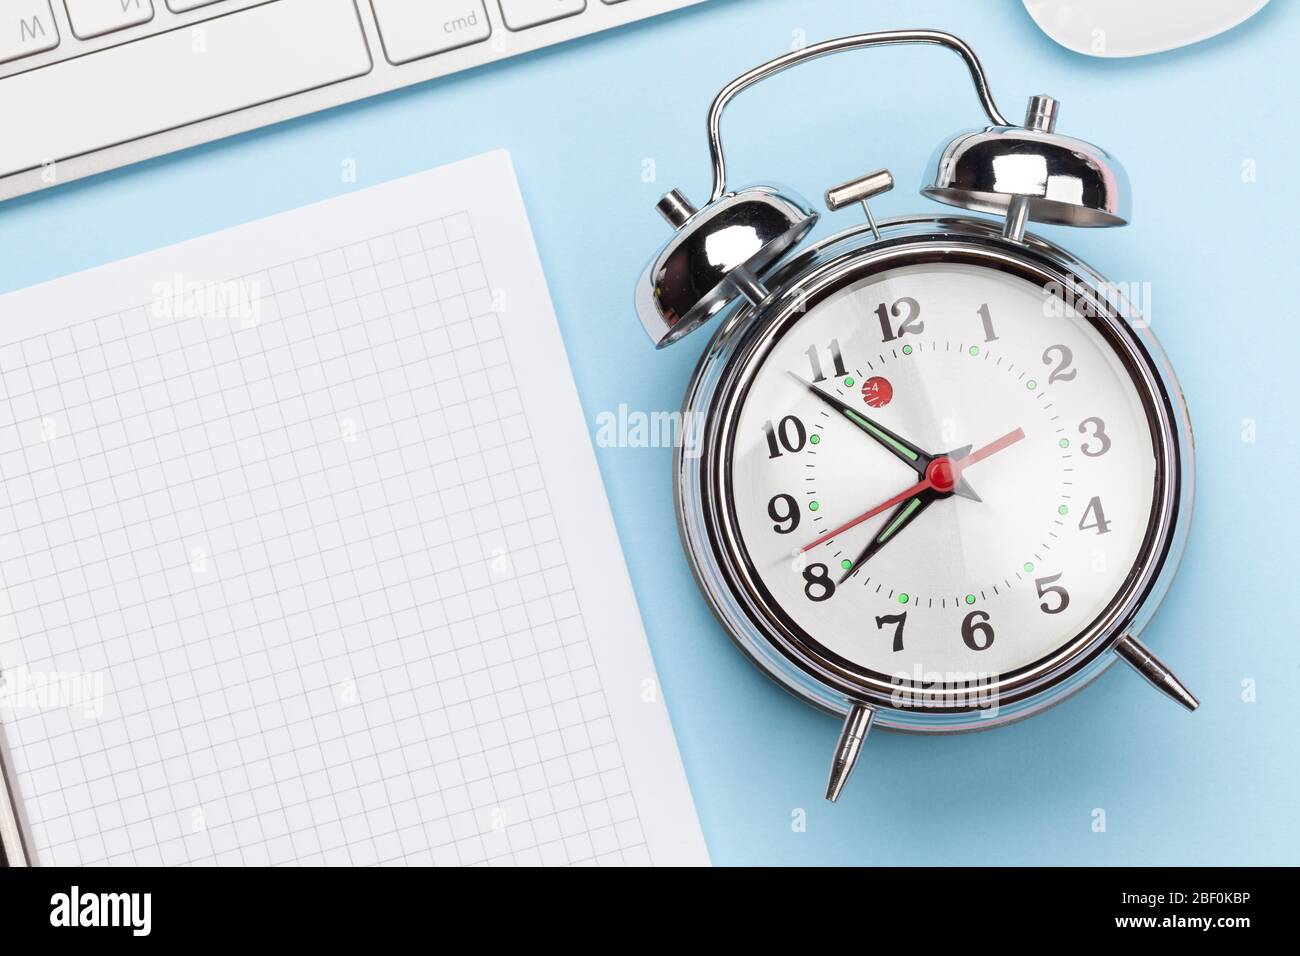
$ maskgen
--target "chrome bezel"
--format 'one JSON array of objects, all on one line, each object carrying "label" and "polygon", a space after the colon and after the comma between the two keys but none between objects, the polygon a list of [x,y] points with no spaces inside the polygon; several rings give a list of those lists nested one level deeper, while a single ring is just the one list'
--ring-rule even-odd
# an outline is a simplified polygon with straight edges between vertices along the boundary
[{"label": "chrome bezel", "polygon": [[[691,429],[699,444],[678,449],[674,474],[679,529],[692,569],[708,602],[730,636],[757,665],[787,689],[818,708],[844,715],[855,702],[876,707],[878,726],[923,733],[982,729],[1027,716],[1056,702],[1098,676],[1114,660],[1113,647],[1125,634],[1138,635],[1167,590],[1181,555],[1191,511],[1193,475],[1190,423],[1178,384],[1153,335],[1099,274],[1056,246],[1032,236],[1019,243],[1002,238],[995,223],[968,217],[912,217],[885,222],[879,241],[863,227],[830,238],[782,266],[766,279],[774,294],[758,309],[748,306],[724,322],[703,355],[687,391],[682,420],[703,425]],[[825,297],[877,271],[944,259],[968,261],[1073,288],[1089,297],[1095,317],[1088,318],[1105,336],[1133,376],[1151,421],[1157,469],[1151,523],[1139,557],[1121,589],[1099,618],[1051,655],[983,686],[977,703],[968,687],[912,688],[868,675],[810,646],[800,630],[765,593],[740,544],[725,474],[737,409],[751,380],[774,342]]]}]

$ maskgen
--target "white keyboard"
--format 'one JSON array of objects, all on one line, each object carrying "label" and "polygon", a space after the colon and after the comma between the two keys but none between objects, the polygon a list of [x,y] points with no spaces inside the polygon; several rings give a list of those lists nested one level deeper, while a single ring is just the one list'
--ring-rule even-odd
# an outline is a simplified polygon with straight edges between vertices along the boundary
[{"label": "white keyboard", "polygon": [[136,161],[494,61],[696,3],[702,0],[0,0],[0,200]]}]

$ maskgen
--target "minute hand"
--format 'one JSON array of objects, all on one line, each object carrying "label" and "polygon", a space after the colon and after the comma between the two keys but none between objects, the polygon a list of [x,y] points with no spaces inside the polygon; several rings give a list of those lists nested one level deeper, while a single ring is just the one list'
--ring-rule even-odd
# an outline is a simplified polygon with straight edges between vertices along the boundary
[{"label": "minute hand", "polygon": [[[883,447],[910,467],[920,476],[924,476],[928,467],[934,456],[859,411],[835,396],[818,389],[811,383],[790,372],[791,377],[818,398],[838,411],[847,419],[874,439]],[[954,490],[956,494],[974,500],[980,500],[979,495],[962,479]]]}]

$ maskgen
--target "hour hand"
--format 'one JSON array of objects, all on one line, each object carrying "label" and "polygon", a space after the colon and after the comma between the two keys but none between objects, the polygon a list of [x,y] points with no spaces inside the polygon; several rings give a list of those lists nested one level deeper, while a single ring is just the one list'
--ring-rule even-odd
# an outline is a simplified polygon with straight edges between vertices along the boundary
[{"label": "hour hand", "polygon": [[[869,435],[883,447],[910,467],[919,475],[923,476],[934,456],[856,409],[836,396],[823,391],[794,373],[789,371],[791,377],[818,398],[835,409],[843,416]],[[955,494],[977,501],[982,500],[963,478],[953,490]]]}]

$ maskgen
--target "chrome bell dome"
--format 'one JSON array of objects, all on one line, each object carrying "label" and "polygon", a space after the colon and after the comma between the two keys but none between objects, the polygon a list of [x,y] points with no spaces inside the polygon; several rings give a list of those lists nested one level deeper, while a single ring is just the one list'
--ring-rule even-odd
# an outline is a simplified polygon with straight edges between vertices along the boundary
[{"label": "chrome bell dome", "polygon": [[923,194],[942,203],[977,211],[1014,217],[1018,214],[1031,221],[1082,227],[1122,226],[1131,221],[1129,180],[1120,163],[1095,145],[1054,132],[1059,105],[1053,98],[1043,95],[1032,97],[1024,126],[992,126],[962,133],[938,150],[933,161],[935,172],[932,184],[922,189]]},{"label": "chrome bell dome", "polygon": [[741,295],[758,302],[767,295],[756,279],[809,232],[819,218],[810,205],[796,194],[769,186],[756,186],[723,195],[698,211],[675,189],[662,198],[657,207],[677,232],[644,271],[636,287],[636,308],[644,329],[660,349],[696,329]]}]

